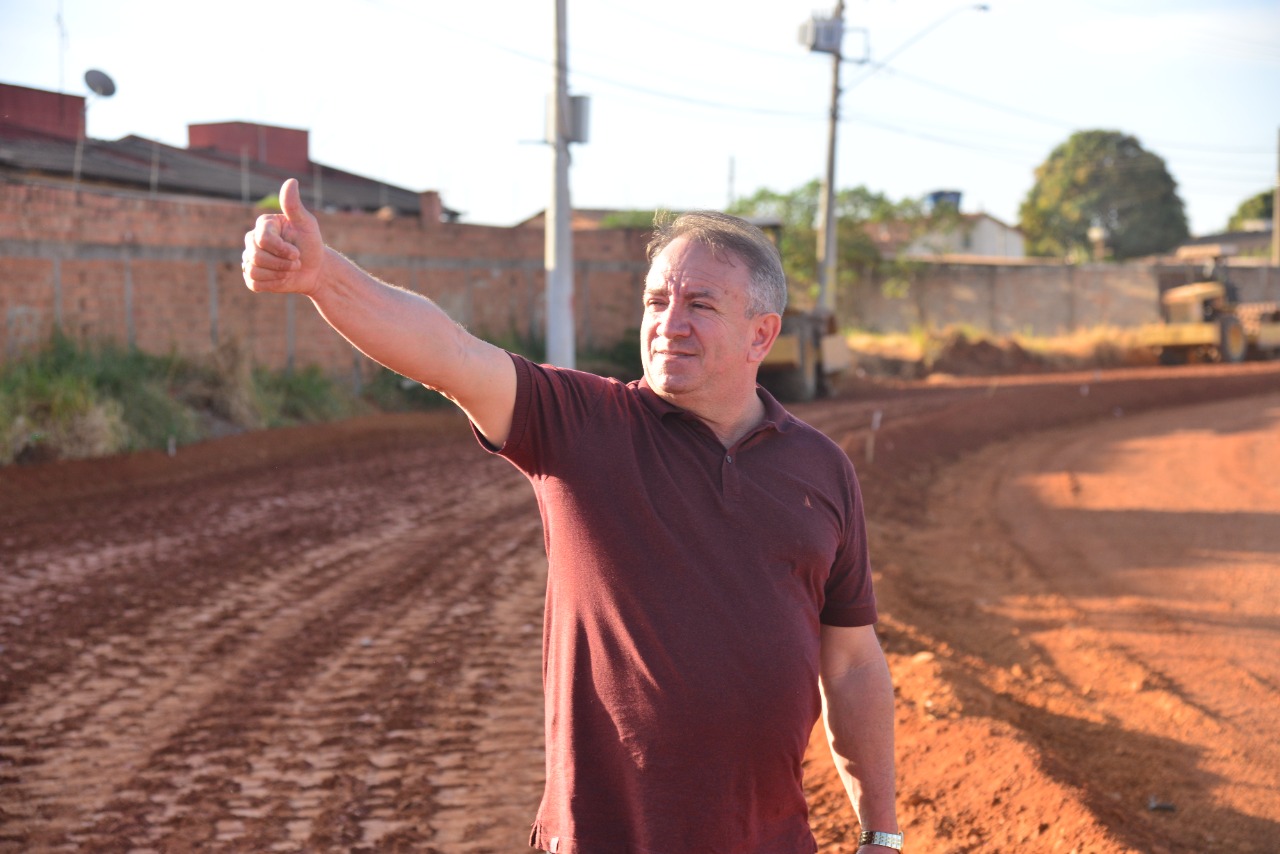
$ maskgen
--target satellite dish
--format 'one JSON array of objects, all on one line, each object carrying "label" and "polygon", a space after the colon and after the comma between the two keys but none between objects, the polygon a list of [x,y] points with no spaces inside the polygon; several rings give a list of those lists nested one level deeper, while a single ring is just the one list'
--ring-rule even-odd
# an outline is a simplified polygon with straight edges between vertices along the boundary
[{"label": "satellite dish", "polygon": [[103,97],[110,97],[115,93],[116,89],[114,82],[106,73],[96,69],[90,69],[84,75],[86,83],[90,90],[96,94]]}]

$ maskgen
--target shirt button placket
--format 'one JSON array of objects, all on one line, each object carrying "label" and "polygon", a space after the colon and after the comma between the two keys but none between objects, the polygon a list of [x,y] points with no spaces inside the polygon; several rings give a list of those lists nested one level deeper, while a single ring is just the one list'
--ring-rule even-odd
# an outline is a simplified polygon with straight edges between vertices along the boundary
[{"label": "shirt button placket", "polygon": [[727,452],[723,459],[722,470],[722,493],[725,498],[736,498],[740,493],[739,474],[739,466],[735,465],[734,455]]}]

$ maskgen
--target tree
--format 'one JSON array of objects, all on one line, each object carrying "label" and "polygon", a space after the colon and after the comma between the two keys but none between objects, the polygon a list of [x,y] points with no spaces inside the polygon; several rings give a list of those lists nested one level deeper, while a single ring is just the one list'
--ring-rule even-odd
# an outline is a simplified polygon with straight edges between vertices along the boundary
[{"label": "tree", "polygon": [[1088,257],[1091,244],[1089,232],[1093,226],[1105,229],[1105,242],[1112,258],[1124,259],[1170,250],[1189,236],[1184,206],[1162,158],[1144,149],[1136,138],[1116,131],[1093,130],[1077,132],[1051,152],[1035,172],[1036,180],[1020,209],[1020,223],[1031,254],[1073,258]]},{"label": "tree", "polygon": [[[781,226],[779,248],[792,297],[798,297],[797,303],[808,306],[816,297],[817,285],[816,229],[821,183],[815,179],[789,192],[780,192],[765,188],[738,200],[730,208],[728,212],[751,218],[767,218],[777,220]],[[910,233],[913,237],[949,214],[940,211],[936,216],[925,215],[923,203],[915,200],[894,202],[884,195],[861,186],[837,191],[835,203],[839,279],[837,290],[846,289],[857,276],[881,272],[885,264],[865,227],[868,222],[912,222]]]},{"label": "tree", "polygon": [[607,214],[600,220],[600,228],[629,228],[644,229],[653,228],[658,212],[653,210],[635,209],[614,211]]},{"label": "tree", "polygon": [[1271,188],[1261,192],[1243,201],[1229,220],[1227,226],[1227,231],[1243,230],[1245,222],[1249,220],[1274,220],[1274,192]]}]

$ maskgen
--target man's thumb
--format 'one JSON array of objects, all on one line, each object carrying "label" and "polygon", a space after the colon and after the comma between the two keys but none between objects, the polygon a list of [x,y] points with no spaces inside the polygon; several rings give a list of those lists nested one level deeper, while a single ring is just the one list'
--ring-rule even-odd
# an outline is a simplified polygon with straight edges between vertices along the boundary
[{"label": "man's thumb", "polygon": [[311,217],[302,202],[299,185],[296,179],[290,178],[283,183],[279,199],[282,211],[291,224],[296,226],[310,223]]}]

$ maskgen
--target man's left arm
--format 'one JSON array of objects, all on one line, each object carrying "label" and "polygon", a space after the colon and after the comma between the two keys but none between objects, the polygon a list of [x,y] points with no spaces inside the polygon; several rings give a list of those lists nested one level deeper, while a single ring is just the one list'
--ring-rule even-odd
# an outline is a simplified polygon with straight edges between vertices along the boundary
[{"label": "man's left arm", "polygon": [[[872,626],[842,627],[824,625],[821,629],[820,683],[825,724],[834,762],[859,819],[863,831],[899,832],[895,808],[894,719],[893,688],[887,664]],[[868,854],[891,849],[869,845],[860,849]]]}]

